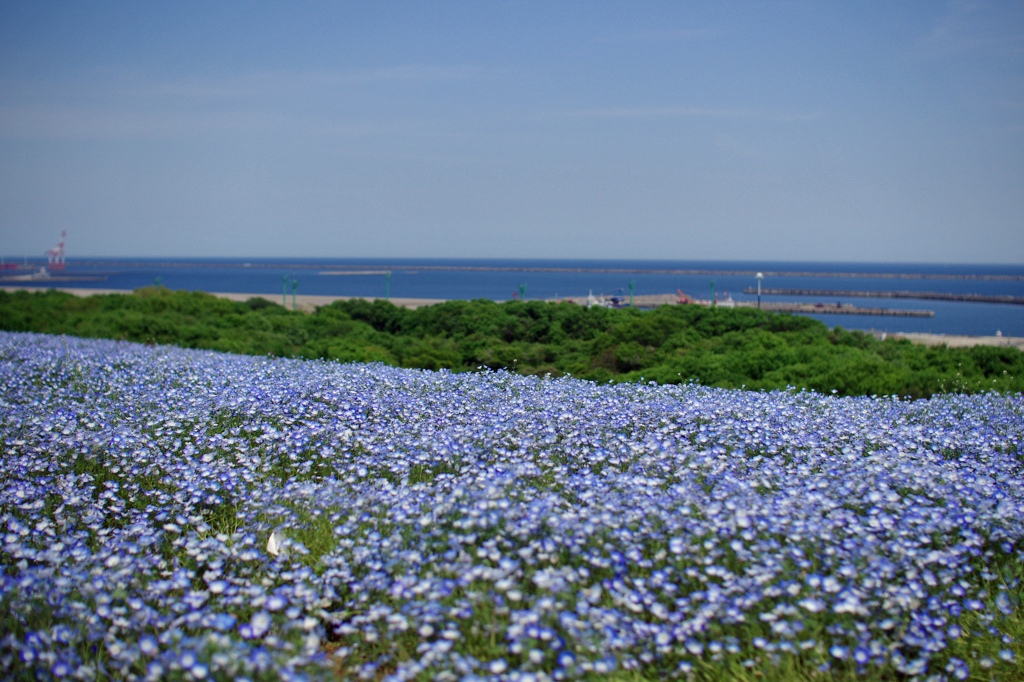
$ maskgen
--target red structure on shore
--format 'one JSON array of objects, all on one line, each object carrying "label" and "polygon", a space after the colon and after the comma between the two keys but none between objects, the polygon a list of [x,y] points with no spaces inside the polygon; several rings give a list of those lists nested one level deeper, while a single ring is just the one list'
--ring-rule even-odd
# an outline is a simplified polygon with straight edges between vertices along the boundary
[{"label": "red structure on shore", "polygon": [[66,230],[62,231],[60,241],[56,247],[46,251],[46,253],[48,260],[48,267],[51,269],[64,269],[65,265],[65,257],[64,246],[66,234]]}]

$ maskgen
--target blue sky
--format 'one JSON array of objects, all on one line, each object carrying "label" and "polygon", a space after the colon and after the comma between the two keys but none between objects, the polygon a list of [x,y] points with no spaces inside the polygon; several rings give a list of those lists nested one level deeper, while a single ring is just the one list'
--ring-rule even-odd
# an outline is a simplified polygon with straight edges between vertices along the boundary
[{"label": "blue sky", "polygon": [[1017,2],[431,2],[384,2],[369,3],[0,2],[0,254],[41,256],[66,228],[68,256],[629,258],[1024,263],[1024,4]]}]

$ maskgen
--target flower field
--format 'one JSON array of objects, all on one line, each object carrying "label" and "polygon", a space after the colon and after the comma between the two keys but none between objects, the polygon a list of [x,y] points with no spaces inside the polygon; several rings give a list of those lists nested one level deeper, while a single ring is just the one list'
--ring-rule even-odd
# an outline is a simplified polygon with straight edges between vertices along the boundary
[{"label": "flower field", "polygon": [[0,675],[6,679],[436,679],[440,680],[705,679],[1021,679],[1024,542],[1024,398],[1019,394],[946,395],[919,402],[890,397],[842,398],[795,391],[749,392],[690,386],[608,385],[486,371],[465,374],[246,356],[44,335],[0,333],[0,529]]}]

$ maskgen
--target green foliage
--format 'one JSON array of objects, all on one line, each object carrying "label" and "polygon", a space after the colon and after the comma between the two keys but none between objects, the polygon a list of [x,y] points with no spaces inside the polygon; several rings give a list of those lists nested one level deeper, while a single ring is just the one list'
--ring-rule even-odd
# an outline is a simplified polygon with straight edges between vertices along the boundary
[{"label": "green foliage", "polygon": [[895,394],[924,398],[939,392],[1021,391],[1024,387],[1024,353],[1014,348],[979,346],[967,349],[930,348],[892,339],[882,342],[862,332],[831,329],[813,319],[746,308],[728,309],[688,305],[666,306],[653,310],[586,308],[569,303],[453,301],[409,311],[384,301],[340,300],[311,314],[295,312],[260,297],[236,303],[201,292],[171,291],[162,287],[147,287],[129,295],[103,295],[81,298],[57,291],[0,293],[0,329],[108,338],[250,354],[318,358],[342,362],[380,362],[396,366],[457,371],[506,368],[524,374],[572,375],[594,381],[697,382],[711,386],[771,390],[789,386],[848,395]]}]

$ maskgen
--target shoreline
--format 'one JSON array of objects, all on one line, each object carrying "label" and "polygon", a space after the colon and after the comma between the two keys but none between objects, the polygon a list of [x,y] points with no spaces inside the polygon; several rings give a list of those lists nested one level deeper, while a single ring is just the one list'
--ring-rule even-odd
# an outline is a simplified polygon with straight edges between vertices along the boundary
[{"label": "shoreline", "polygon": [[[1024,352],[1024,337],[994,336],[973,336],[967,335],[866,331],[882,341],[889,338],[905,339],[919,345],[938,346],[945,345],[950,348],[960,348],[977,346],[1014,347]],[[71,288],[36,286],[0,286],[0,290],[13,293],[19,291],[41,291],[53,289],[82,297],[97,295],[117,294],[130,295],[134,290]],[[318,307],[329,305],[335,301],[359,299],[370,301],[383,300],[379,297],[308,295],[295,295],[296,308],[305,312],[313,312]],[[217,297],[239,302],[244,302],[251,298],[262,298],[275,303],[278,295],[228,292],[205,292]],[[445,302],[447,299],[390,298],[390,302],[397,306],[413,309]],[[666,304],[675,302],[675,294],[636,296],[634,301],[639,304],[641,298],[650,299],[650,303]],[[577,298],[566,297],[558,300],[578,302]]]},{"label": "shoreline", "polygon": [[945,345],[950,348],[961,348],[981,345],[999,347],[1014,347],[1024,352],[1024,337],[994,336],[979,336],[936,334],[908,332],[881,332],[873,331],[868,332],[880,340],[885,340],[889,338],[904,339],[918,345],[937,346]]},{"label": "shoreline", "polygon": [[[94,295],[108,295],[112,294],[131,295],[135,291],[124,289],[104,289],[33,286],[0,286],[0,290],[8,292],[25,291],[43,291],[51,289],[82,297]],[[304,312],[314,312],[316,308],[325,306],[339,300],[347,300],[360,299],[370,301],[385,300],[381,297],[335,296],[323,295],[305,295],[295,294],[296,308]],[[262,298],[275,303],[282,294],[268,294],[225,292],[204,292],[216,297],[243,303],[251,298]],[[433,299],[401,298],[391,297],[390,302],[397,306],[413,309],[445,302],[447,299]],[[292,295],[288,294],[288,308],[291,309]]]}]

